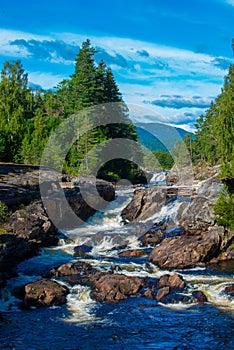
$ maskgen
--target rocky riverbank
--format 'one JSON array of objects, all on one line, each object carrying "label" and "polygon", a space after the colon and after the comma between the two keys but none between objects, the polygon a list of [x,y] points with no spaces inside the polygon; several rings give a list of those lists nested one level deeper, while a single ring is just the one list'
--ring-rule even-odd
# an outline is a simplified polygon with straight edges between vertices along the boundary
[{"label": "rocky riverbank", "polygon": [[[6,279],[16,274],[16,270],[17,264],[24,260],[36,255],[40,252],[40,248],[57,245],[61,234],[50,219],[45,208],[43,203],[40,198],[39,179],[39,167],[10,164],[0,164],[0,201],[6,205],[8,209],[8,214],[0,225],[0,286],[4,286]],[[64,192],[70,207],[81,220],[86,220],[95,213],[96,209],[89,206],[83,198],[80,189],[80,185],[92,180],[84,178],[80,179],[68,176],[63,177],[62,182],[55,182],[51,181],[51,171],[45,170],[47,181],[43,182],[42,186],[47,187],[60,198],[59,194]],[[113,186],[105,181],[99,179],[96,183],[97,193],[106,201],[110,201],[114,199],[115,193]],[[59,201],[57,201],[55,209],[60,205]],[[66,226],[66,220],[63,225]],[[58,210],[57,216],[60,215]]]},{"label": "rocky riverbank", "polygon": [[[171,202],[172,200],[181,199],[181,203],[175,216],[172,221],[166,222],[156,222],[152,227],[141,239],[142,245],[147,246],[154,247],[149,255],[149,261],[154,263],[162,269],[168,270],[190,268],[198,266],[205,266],[212,263],[217,263],[221,261],[234,260],[234,230],[224,228],[216,225],[215,218],[213,210],[222,189],[222,183],[217,179],[219,168],[217,167],[206,174],[211,176],[201,181],[196,179],[187,186],[174,184],[170,186],[164,186],[137,190],[132,200],[122,212],[123,219],[127,222],[139,222],[151,217],[157,211],[159,212],[163,205]],[[178,226],[178,233],[173,237],[167,237],[167,229],[174,226]],[[175,180],[175,176],[169,175],[169,179]],[[203,170],[203,178],[206,173]],[[186,197],[188,200],[183,201]]]}]

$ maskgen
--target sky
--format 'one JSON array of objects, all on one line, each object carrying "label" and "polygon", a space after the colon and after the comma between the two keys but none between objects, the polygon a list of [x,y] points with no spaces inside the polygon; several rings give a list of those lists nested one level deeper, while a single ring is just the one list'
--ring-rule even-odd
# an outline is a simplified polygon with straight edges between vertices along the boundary
[{"label": "sky", "polygon": [[220,93],[229,65],[233,62],[232,39],[234,35],[234,0],[120,0],[116,1],[104,0],[54,0],[40,1],[12,0],[0,2],[0,66],[3,66],[4,61],[20,59],[28,75],[31,86],[38,85],[45,89],[51,89],[74,72],[74,60],[83,41],[89,38],[92,44],[98,51],[95,57],[97,64],[102,58],[111,67],[125,102],[130,105],[139,106],[131,116],[137,122],[163,122],[193,131],[196,119],[207,110],[211,102]]}]

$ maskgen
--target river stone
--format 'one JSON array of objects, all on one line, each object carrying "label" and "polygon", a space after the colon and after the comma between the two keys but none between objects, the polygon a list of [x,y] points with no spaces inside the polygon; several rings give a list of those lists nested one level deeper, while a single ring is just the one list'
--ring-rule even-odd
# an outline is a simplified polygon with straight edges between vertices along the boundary
[{"label": "river stone", "polygon": [[147,256],[147,253],[145,251],[138,249],[134,250],[130,250],[124,251],[120,253],[119,252],[119,256],[124,257],[138,257]]},{"label": "river stone", "polygon": [[228,294],[234,297],[234,284],[232,284],[226,287],[225,288],[223,291],[223,292]]},{"label": "river stone", "polygon": [[203,304],[208,301],[208,300],[205,294],[201,291],[193,291],[192,294],[193,298],[193,302],[200,303],[198,304]]},{"label": "river stone", "polygon": [[153,215],[160,210],[163,205],[166,204],[166,191],[161,189],[159,186],[154,188],[146,189],[139,189],[134,192],[134,196],[130,203],[125,207],[121,214],[124,220],[131,221],[138,219],[146,219]]},{"label": "river stone", "polygon": [[173,289],[176,289],[180,290],[184,289],[186,285],[184,279],[183,281],[183,277],[178,274],[172,274],[174,275],[167,274],[162,276],[161,276],[158,282],[158,284],[160,288],[165,287],[169,287]]},{"label": "river stone", "polygon": [[25,285],[25,294],[23,302],[23,306],[26,308],[35,307],[52,306],[56,306],[61,305],[66,303],[66,297],[70,290],[65,286],[62,285],[55,281],[45,279],[41,279]]},{"label": "river stone", "polygon": [[153,249],[149,256],[149,260],[159,266],[160,268],[169,270],[176,269],[190,268],[208,262],[219,254],[221,239],[219,234],[219,230],[214,229],[200,235],[192,236],[181,236],[173,238],[167,238],[163,240],[161,244]]},{"label": "river stone", "polygon": [[163,232],[159,229],[156,229],[152,228],[148,231],[142,236],[138,239],[141,241],[143,247],[144,246],[154,246],[160,243],[162,240],[164,236]]},{"label": "river stone", "polygon": [[51,277],[62,277],[74,275],[79,275],[82,277],[90,274],[96,271],[89,263],[83,262],[76,262],[74,263],[70,262],[64,264],[59,267],[53,268],[54,269],[50,270],[49,275]]},{"label": "river stone", "polygon": [[98,272],[90,277],[89,283],[92,288],[91,297],[99,301],[104,301],[108,303],[114,303],[127,298],[132,295],[136,295],[139,291],[144,285],[144,281],[142,278],[123,275],[124,274],[115,274],[102,272]]},{"label": "river stone", "polygon": [[156,295],[156,300],[161,301],[168,295],[170,294],[170,287],[163,287],[159,289]]}]

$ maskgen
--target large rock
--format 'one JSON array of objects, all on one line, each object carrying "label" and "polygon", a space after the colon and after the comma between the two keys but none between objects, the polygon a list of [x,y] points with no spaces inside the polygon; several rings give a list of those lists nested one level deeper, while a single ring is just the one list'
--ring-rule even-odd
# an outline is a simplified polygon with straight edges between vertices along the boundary
[{"label": "large rock", "polygon": [[169,287],[173,289],[181,290],[184,289],[186,285],[184,279],[183,281],[183,277],[178,274],[172,274],[174,275],[167,274],[162,276],[161,276],[158,282],[158,284],[160,288],[165,287]]},{"label": "large rock", "polygon": [[221,181],[216,181],[214,176],[206,180],[201,181],[197,190],[197,197],[192,200],[191,204],[187,205],[184,210],[180,213],[180,217],[179,218],[186,231],[191,230],[197,231],[199,229],[204,231],[208,229],[208,227],[214,225],[215,221],[214,208],[219,196],[223,185]]},{"label": "large rock", "polygon": [[66,303],[66,297],[69,292],[69,290],[66,286],[62,285],[55,281],[45,279],[41,279],[28,284],[24,286],[25,294],[23,302],[23,306],[26,308],[34,307],[53,306],[57,306]]},{"label": "large rock", "polygon": [[142,244],[142,246],[155,246],[161,242],[164,236],[163,232],[159,229],[156,229],[152,228],[151,229],[147,231],[144,235],[139,238]]},{"label": "large rock", "polygon": [[12,277],[15,273],[15,268],[17,264],[26,259],[30,258],[34,256],[38,253],[38,247],[36,244],[27,242],[23,239],[10,234],[2,234],[0,237],[0,283],[3,287],[5,279]]},{"label": "large rock", "polygon": [[75,275],[78,277],[83,277],[91,274],[95,272],[96,271],[89,263],[83,262],[76,262],[74,263],[70,262],[62,265],[51,270],[50,269],[49,276],[52,277],[63,277]]},{"label": "large rock", "polygon": [[97,272],[91,276],[89,283],[92,287],[91,296],[95,299],[99,301],[104,301],[110,303],[119,302],[117,301],[123,300],[129,297],[129,296],[136,295],[139,291],[144,285],[144,280],[138,277],[134,277],[128,276],[121,274],[116,274],[101,272]]},{"label": "large rock", "polygon": [[[115,192],[113,186],[109,183],[103,180],[97,180],[96,184],[93,179],[82,179],[82,182],[74,182],[74,187],[70,188],[64,189],[66,200],[69,204],[67,207],[64,201],[64,194],[60,191],[55,191],[52,193],[46,191],[43,194],[44,202],[49,210],[50,214],[56,221],[59,228],[67,228],[71,229],[77,227],[80,223],[80,225],[96,212],[96,210],[103,210],[107,204],[107,203],[115,199]],[[73,217],[70,212],[70,208],[77,215]],[[49,196],[46,196],[47,192]],[[75,220],[77,216],[78,220]]]},{"label": "large rock", "polygon": [[119,252],[119,256],[124,257],[138,257],[147,256],[147,253],[145,251],[138,249],[134,250],[127,250],[120,253]]},{"label": "large rock", "polygon": [[166,191],[158,187],[147,189],[139,189],[134,192],[134,196],[130,203],[124,209],[121,214],[125,221],[132,221],[137,219],[142,220],[147,219],[161,209],[161,208],[166,202]]},{"label": "large rock", "polygon": [[213,258],[218,256],[220,252],[221,240],[221,236],[223,232],[222,228],[214,228],[208,232],[198,235],[192,236],[186,235],[173,238],[168,238],[164,239],[162,243],[158,246],[153,249],[149,256],[149,260],[159,266],[160,268],[169,270],[176,269],[190,268],[199,265],[209,262]]},{"label": "large rock", "polygon": [[42,247],[54,245],[58,244],[58,234],[57,230],[54,226],[49,219],[41,202],[35,202],[24,209],[18,210],[12,214],[7,223],[4,227],[18,237],[23,239],[29,242],[33,242]]}]

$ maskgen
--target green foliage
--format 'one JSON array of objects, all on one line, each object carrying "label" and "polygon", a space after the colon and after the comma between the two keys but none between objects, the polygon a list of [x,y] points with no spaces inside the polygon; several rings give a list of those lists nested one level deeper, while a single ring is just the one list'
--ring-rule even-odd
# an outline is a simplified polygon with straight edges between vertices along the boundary
[{"label": "green foliage", "polygon": [[197,163],[201,161],[213,165],[218,164],[222,164],[221,178],[226,179],[232,179],[234,176],[234,64],[230,65],[228,74],[225,79],[224,86],[221,93],[211,105],[206,114],[198,119],[196,124],[197,130],[193,144],[193,160]]},{"label": "green foliage", "polygon": [[[63,129],[63,122],[72,115],[76,115],[74,130],[72,130],[74,142],[68,153],[63,166],[64,171],[75,174],[79,173],[85,175],[90,174],[93,168],[97,166],[101,149],[95,150],[96,146],[101,143],[105,149],[105,142],[114,138],[127,138],[133,140],[137,139],[135,127],[130,122],[127,108],[123,102],[122,97],[111,70],[102,60],[97,66],[94,59],[96,51],[91,45],[90,41],[86,39],[77,55],[75,62],[75,69],[70,78],[62,81],[53,92],[35,91],[28,89],[28,80],[20,61],[10,62],[5,62],[1,75],[0,88],[0,161],[11,161],[35,164],[39,164],[43,151],[52,132],[57,126],[61,124],[60,133],[65,143],[54,140],[53,149],[49,149],[50,154],[45,155],[45,159],[53,159],[55,168],[61,168],[63,150],[68,142],[66,136],[68,131]],[[104,108],[103,113],[106,117],[106,125],[94,127],[97,120],[93,120],[86,111],[97,104],[121,102],[121,104],[117,105],[114,112],[119,123],[109,124],[109,114],[108,107]],[[120,176],[118,167],[127,167],[123,173],[133,176],[135,166],[117,161],[115,165],[106,168],[107,173],[113,173],[116,178]],[[132,158],[140,155],[140,149],[132,149]]]},{"label": "green foliage", "polygon": [[0,201],[0,222],[2,222],[6,221],[9,215],[9,213],[8,208],[6,204]]},{"label": "green foliage", "polygon": [[153,152],[153,153],[157,159],[160,164],[162,169],[164,170],[168,170],[171,169],[174,163],[173,157],[172,156],[169,152],[159,151],[158,151]]},{"label": "green foliage", "polygon": [[225,228],[229,228],[234,229],[234,195],[229,192],[228,188],[225,184],[219,197],[214,209],[214,213],[216,217],[216,221],[218,225],[224,226]]}]

